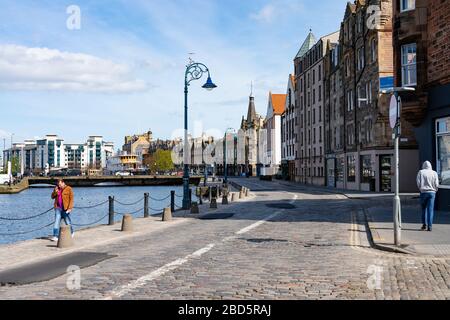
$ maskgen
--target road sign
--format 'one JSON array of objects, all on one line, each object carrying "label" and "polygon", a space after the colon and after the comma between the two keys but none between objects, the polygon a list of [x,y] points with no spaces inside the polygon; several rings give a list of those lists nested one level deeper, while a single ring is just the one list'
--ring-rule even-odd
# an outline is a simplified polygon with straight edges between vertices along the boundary
[{"label": "road sign", "polygon": [[390,125],[393,130],[397,125],[398,120],[399,116],[399,107],[398,103],[400,102],[400,97],[396,98],[398,97],[394,94],[391,98],[389,112]]}]

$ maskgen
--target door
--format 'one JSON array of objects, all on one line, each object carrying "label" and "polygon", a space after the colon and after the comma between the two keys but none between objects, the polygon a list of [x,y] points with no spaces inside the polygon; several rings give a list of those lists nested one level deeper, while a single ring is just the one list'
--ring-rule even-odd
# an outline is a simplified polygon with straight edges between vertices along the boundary
[{"label": "door", "polygon": [[392,156],[380,156],[380,191],[383,192],[392,192]]}]

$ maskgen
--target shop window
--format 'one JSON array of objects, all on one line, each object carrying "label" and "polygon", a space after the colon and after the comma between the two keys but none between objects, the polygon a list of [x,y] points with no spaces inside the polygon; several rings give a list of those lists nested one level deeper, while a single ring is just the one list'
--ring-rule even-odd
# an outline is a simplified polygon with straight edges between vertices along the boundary
[{"label": "shop window", "polygon": [[450,117],[439,119],[436,122],[436,138],[437,164],[437,171],[439,175],[442,186],[450,187]]},{"label": "shop window", "polygon": [[347,156],[347,170],[348,168],[347,175],[347,181],[350,182],[355,182],[356,180],[356,160],[355,156]]},{"label": "shop window", "polygon": [[337,158],[336,165],[336,169],[337,181],[340,182],[344,182],[344,158]]},{"label": "shop window", "polygon": [[369,155],[364,155],[362,156],[361,157],[361,182],[364,183],[370,183],[371,181],[374,177],[374,171],[372,165],[371,156]]}]

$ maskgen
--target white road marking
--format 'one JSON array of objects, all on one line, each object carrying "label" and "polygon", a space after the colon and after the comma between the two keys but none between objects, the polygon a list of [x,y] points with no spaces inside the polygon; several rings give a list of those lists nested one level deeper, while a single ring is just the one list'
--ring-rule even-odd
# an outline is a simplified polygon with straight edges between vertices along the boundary
[{"label": "white road marking", "polygon": [[[216,246],[216,243],[212,243],[183,258],[178,259],[163,266],[142,277],[123,286],[117,288],[110,292],[108,296],[103,299],[106,300],[111,300],[114,298],[119,298],[133,291],[146,285],[147,283],[152,281],[167,273],[176,269],[182,265],[186,263],[195,258],[199,258],[203,255],[208,252]],[[273,214],[255,223],[240,230],[235,233],[237,235],[241,235],[246,233],[256,228],[281,213],[284,210],[278,210]],[[236,236],[230,236],[223,239],[222,238],[222,242],[232,241],[236,239]],[[297,198],[297,195],[295,195],[293,200],[289,202],[292,204]]]},{"label": "white road marking", "polygon": [[241,235],[246,233],[254,229],[268,221],[276,216],[282,212],[280,211],[278,211],[273,214],[255,223],[240,230],[236,232],[237,235]]},{"label": "white road marking", "polygon": [[115,297],[119,298],[141,287],[145,286],[148,282],[152,281],[165,274],[176,269],[190,260],[194,258],[198,258],[212,249],[216,244],[212,243],[201,249],[183,258],[175,260],[152,272],[126,285],[120,287],[114,290],[110,293],[109,297],[105,298],[107,300],[111,299]]}]

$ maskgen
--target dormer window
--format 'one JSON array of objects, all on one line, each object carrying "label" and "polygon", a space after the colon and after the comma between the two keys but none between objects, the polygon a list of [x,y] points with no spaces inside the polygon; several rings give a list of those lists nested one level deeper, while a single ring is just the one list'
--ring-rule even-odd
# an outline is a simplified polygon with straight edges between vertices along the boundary
[{"label": "dormer window", "polygon": [[415,9],[415,0],[400,0],[400,11],[403,12],[413,10]]}]

